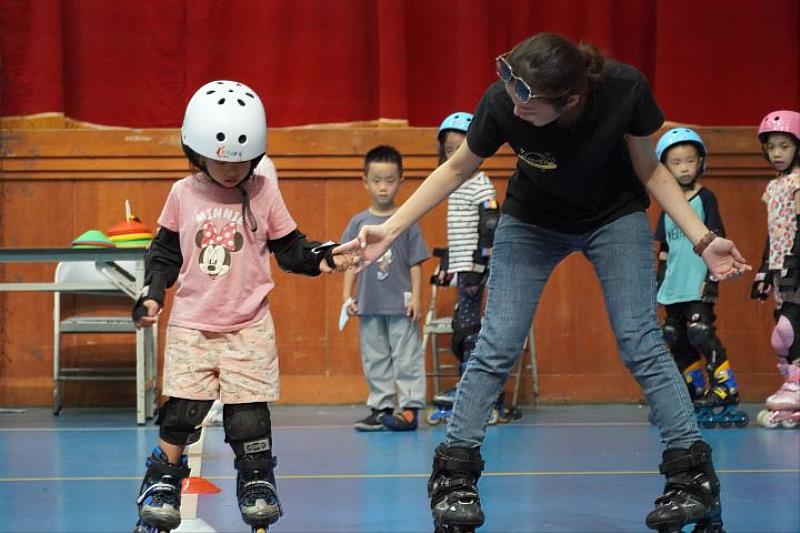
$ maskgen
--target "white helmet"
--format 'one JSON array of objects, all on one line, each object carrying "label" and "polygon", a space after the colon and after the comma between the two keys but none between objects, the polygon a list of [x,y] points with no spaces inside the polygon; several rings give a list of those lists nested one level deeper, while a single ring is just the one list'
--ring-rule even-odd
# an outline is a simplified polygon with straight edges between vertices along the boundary
[{"label": "white helmet", "polygon": [[181,132],[183,144],[198,154],[214,160],[228,162],[239,162],[250,161],[264,154],[266,150],[266,120],[264,108],[260,99],[254,91],[245,85],[234,81],[218,80],[203,85],[192,97],[187,106]]}]

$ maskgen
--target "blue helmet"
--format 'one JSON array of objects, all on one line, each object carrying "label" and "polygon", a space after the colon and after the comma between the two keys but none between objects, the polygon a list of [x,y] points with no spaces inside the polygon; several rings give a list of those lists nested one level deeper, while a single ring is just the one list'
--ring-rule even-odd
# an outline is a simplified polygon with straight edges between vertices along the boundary
[{"label": "blue helmet", "polygon": [[466,134],[473,117],[472,113],[462,112],[455,112],[446,117],[441,124],[438,131],[438,140],[441,142],[445,133],[448,131],[457,131]]},{"label": "blue helmet", "polygon": [[698,149],[700,156],[704,158],[701,172],[705,172],[705,159],[707,155],[706,149],[702,139],[695,131],[689,128],[682,127],[680,128],[674,128],[664,133],[658,141],[656,147],[656,156],[663,164],[665,154],[672,146],[682,143],[691,143]]}]

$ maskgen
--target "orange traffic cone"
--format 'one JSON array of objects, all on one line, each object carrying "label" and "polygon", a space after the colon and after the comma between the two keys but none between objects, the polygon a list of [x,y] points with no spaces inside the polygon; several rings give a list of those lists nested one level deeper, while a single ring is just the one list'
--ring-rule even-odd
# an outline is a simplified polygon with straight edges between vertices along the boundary
[{"label": "orange traffic cone", "polygon": [[221,492],[221,489],[213,483],[202,477],[195,477],[193,476],[183,479],[182,484],[182,494],[212,494]]}]

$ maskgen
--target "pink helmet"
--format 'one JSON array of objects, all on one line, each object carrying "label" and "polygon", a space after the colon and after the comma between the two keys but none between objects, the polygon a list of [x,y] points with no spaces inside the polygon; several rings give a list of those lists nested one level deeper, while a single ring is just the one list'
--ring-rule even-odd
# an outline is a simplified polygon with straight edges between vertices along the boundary
[{"label": "pink helmet", "polygon": [[785,110],[779,110],[768,113],[762,120],[758,130],[758,138],[761,143],[766,142],[766,136],[770,133],[776,132],[779,133],[785,133],[793,136],[796,143],[800,143],[800,115],[797,111]]}]

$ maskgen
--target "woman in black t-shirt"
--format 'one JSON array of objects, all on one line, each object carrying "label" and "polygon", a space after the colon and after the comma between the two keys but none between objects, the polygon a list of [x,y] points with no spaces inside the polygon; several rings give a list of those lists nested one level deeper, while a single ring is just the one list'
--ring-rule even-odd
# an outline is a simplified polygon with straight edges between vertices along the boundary
[{"label": "woman in black t-shirt", "polygon": [[651,138],[664,121],[645,78],[633,67],[603,58],[592,46],[577,45],[556,34],[537,34],[496,59],[499,81],[488,87],[477,109],[466,139],[454,156],[437,168],[404,205],[384,225],[361,228],[362,260],[368,263],[383,254],[395,237],[473,175],[481,163],[507,142],[519,157],[496,233],[490,268],[488,309],[477,346],[461,380],[446,441],[436,449],[429,491],[436,531],[472,530],[484,523],[476,486],[483,465],[480,450],[490,409],[521,351],[543,287],[553,269],[571,252],[581,252],[592,262],[603,288],[606,306],[623,360],[644,391],[667,446],[660,469],[667,477],[666,489],[647,518],[649,528],[673,531],[688,523],[700,524],[698,531],[722,532],[719,484],[713,468],[710,447],[700,439],[692,404],[677,368],[665,348],[656,313],[652,236],[645,213],[650,193],[681,228],[716,279],[730,279],[750,268],[732,242],[711,233],[689,206],[674,179],[656,159]]}]

